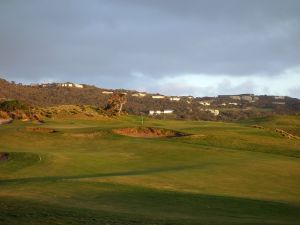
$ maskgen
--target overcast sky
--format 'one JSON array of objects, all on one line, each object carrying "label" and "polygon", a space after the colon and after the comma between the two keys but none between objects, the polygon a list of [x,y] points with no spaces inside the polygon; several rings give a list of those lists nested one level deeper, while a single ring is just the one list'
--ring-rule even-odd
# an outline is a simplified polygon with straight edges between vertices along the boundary
[{"label": "overcast sky", "polygon": [[100,87],[113,88],[125,88],[174,95],[214,96],[220,94],[254,93],[259,94],[287,95],[300,98],[300,0],[294,0],[186,0],[52,0],[0,0],[0,77],[18,82],[28,83],[33,82],[59,82],[68,81],[92,84]]}]

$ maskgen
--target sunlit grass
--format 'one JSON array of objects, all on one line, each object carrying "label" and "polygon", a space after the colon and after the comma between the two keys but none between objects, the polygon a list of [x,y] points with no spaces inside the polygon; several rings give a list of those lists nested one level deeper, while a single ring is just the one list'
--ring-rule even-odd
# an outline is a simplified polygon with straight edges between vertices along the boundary
[{"label": "sunlit grass", "polygon": [[[111,131],[116,128],[141,126],[140,117],[127,116],[122,118],[102,120],[50,120],[41,125],[17,122],[0,127],[0,152],[8,152],[10,156],[8,161],[0,162],[0,207],[5,224],[146,224],[298,224],[300,208],[300,141],[288,139],[268,129],[257,129],[250,126],[254,124],[261,124],[266,127],[297,130],[300,123],[299,117],[280,117],[236,123],[193,121],[180,121],[144,119],[144,126],[165,128],[188,133],[193,136],[170,138],[139,138],[117,135]],[[25,127],[40,126],[55,129],[55,133],[30,132]],[[46,219],[41,223],[42,216]]]}]

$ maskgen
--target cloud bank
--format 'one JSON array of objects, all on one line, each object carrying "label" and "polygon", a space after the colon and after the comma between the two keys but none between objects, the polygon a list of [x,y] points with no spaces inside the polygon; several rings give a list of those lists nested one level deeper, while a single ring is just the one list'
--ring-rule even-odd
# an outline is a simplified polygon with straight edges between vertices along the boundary
[{"label": "cloud bank", "polygon": [[0,77],[24,82],[51,81],[71,81],[94,84],[104,87],[136,89],[173,94],[215,95],[218,94],[252,92],[258,93],[291,95],[300,98],[300,76],[299,72],[300,62],[300,2],[296,0],[256,0],[250,1],[228,0],[212,0],[208,1],[194,0],[183,1],[175,0],[155,0],[151,1],[133,0],[92,0],[88,1],[70,0],[23,0],[0,1]]}]

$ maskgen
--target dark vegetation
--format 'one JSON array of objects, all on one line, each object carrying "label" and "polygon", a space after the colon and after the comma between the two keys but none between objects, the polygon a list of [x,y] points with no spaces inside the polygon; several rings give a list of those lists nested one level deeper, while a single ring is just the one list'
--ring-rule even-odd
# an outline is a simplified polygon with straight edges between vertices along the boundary
[{"label": "dark vegetation", "polygon": [[0,103],[0,110],[4,111],[8,111],[23,110],[27,110],[28,108],[29,107],[17,100],[11,100],[9,101],[4,101]]},{"label": "dark vegetation", "polygon": [[106,113],[110,116],[116,116],[121,114],[123,107],[127,102],[127,98],[125,94],[121,93],[113,93],[115,94],[111,95],[107,102],[107,104],[105,108],[104,109]]}]

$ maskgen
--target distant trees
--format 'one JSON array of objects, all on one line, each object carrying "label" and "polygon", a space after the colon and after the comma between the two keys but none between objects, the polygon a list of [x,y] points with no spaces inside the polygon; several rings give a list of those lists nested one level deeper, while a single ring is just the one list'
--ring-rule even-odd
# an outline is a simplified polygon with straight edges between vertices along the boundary
[{"label": "distant trees", "polygon": [[121,114],[123,107],[127,102],[127,98],[125,94],[121,93],[114,93],[108,100],[105,109],[108,115],[112,116],[119,115]]}]

